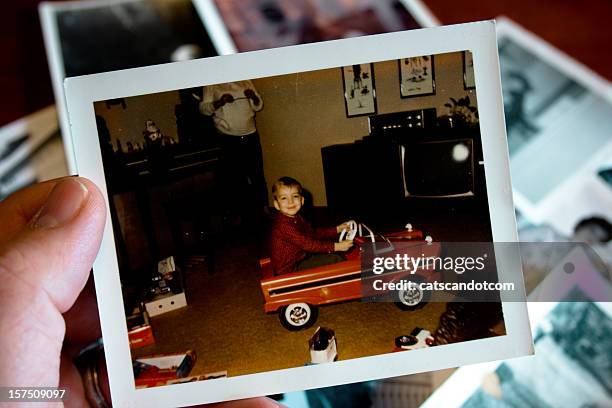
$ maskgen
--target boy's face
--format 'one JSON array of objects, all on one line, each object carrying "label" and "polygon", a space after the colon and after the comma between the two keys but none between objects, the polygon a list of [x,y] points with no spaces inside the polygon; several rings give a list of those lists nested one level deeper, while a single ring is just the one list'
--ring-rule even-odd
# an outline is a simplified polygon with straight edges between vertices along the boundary
[{"label": "boy's face", "polygon": [[292,217],[296,215],[300,210],[304,202],[303,196],[301,195],[297,186],[280,186],[276,193],[274,204],[275,208],[283,214]]}]

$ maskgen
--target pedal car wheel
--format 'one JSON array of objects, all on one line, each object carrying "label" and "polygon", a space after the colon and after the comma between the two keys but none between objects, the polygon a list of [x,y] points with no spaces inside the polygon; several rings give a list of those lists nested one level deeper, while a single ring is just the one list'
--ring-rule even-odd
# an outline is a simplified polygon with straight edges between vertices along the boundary
[{"label": "pedal car wheel", "polygon": [[431,295],[429,291],[425,291],[421,290],[418,286],[423,280],[415,280],[413,281],[416,285],[414,287],[396,291],[396,296],[397,300],[396,304],[398,308],[405,311],[414,310],[421,308],[426,305],[428,300]]},{"label": "pedal car wheel", "polygon": [[287,329],[291,331],[298,331],[312,326],[318,317],[318,310],[316,307],[306,303],[295,303],[282,307],[279,311],[279,317],[282,325]]}]

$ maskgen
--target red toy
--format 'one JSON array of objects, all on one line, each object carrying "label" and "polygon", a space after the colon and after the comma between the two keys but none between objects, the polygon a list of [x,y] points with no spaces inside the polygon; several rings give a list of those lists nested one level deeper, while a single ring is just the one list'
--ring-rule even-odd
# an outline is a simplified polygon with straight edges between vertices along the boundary
[{"label": "red toy", "polygon": [[153,332],[149,320],[148,314],[146,311],[142,312],[139,310],[127,318],[129,344],[131,349],[147,346],[155,343]]},{"label": "red toy", "polygon": [[179,379],[185,379],[189,374],[196,362],[196,354],[192,349],[184,353],[168,354],[141,357],[133,360],[133,365],[136,388],[145,388],[165,385],[176,382]]},{"label": "red toy", "polygon": [[[311,326],[316,320],[318,315],[317,306],[362,298],[363,294],[361,256],[364,250],[362,246],[371,242],[387,243],[389,247],[384,256],[394,256],[398,253],[416,257],[421,256],[438,256],[440,252],[440,243],[433,243],[430,236],[423,238],[422,231],[414,230],[409,223],[405,230],[384,235],[375,233],[364,224],[358,224],[352,221],[350,230],[342,233],[340,239],[354,239],[355,246],[346,254],[346,260],[341,262],[286,274],[275,276],[269,258],[261,259],[260,264],[262,271],[261,288],[264,298],[264,309],[266,313],[278,312],[281,323],[285,328],[292,331],[304,329]],[[430,282],[439,280],[440,272],[428,270],[417,270],[414,275],[408,271],[399,271],[376,276],[386,282],[398,282],[402,280]],[[428,294],[417,287],[397,292],[396,304],[403,310],[413,310],[423,306],[426,302]],[[394,243],[403,243],[400,250],[396,249]]]}]

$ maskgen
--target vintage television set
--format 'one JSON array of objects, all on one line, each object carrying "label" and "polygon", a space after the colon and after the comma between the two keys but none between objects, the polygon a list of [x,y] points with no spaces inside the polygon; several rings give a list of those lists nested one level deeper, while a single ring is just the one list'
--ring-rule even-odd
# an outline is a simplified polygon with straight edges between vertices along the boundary
[{"label": "vintage television set", "polygon": [[398,146],[400,161],[401,175],[403,191],[406,198],[443,198],[470,197],[475,195],[474,143],[472,138],[452,138],[435,140],[426,139],[401,141]]},{"label": "vintage television set", "polygon": [[321,149],[328,207],[344,214],[356,215],[390,210],[402,207],[407,201],[444,198],[455,199],[479,196],[479,192],[484,190],[484,170],[477,128],[451,128],[438,126],[435,107],[419,110],[369,116],[370,134],[353,143],[326,146]]},{"label": "vintage television set", "polygon": [[470,129],[439,127],[435,108],[426,108],[424,109],[369,116],[370,137],[393,146],[398,156],[395,168],[399,170],[399,175],[387,174],[387,179],[400,180],[403,198],[449,198],[474,196],[477,189],[475,185],[475,170],[476,156],[480,157],[475,151],[480,147],[475,145],[474,133]]}]

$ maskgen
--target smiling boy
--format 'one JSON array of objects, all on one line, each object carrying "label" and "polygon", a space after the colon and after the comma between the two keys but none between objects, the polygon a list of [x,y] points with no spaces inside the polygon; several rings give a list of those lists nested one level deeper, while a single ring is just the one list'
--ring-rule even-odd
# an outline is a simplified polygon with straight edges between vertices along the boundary
[{"label": "smiling boy", "polygon": [[304,203],[301,184],[295,179],[288,177],[283,177],[273,184],[272,190],[275,208],[279,211],[274,220],[271,231],[270,246],[272,266],[276,275],[316,267],[341,261],[342,257],[333,252],[340,251],[348,251],[353,245],[353,241],[334,242],[338,233],[349,227],[344,223],[338,226],[315,230],[299,213]]}]

